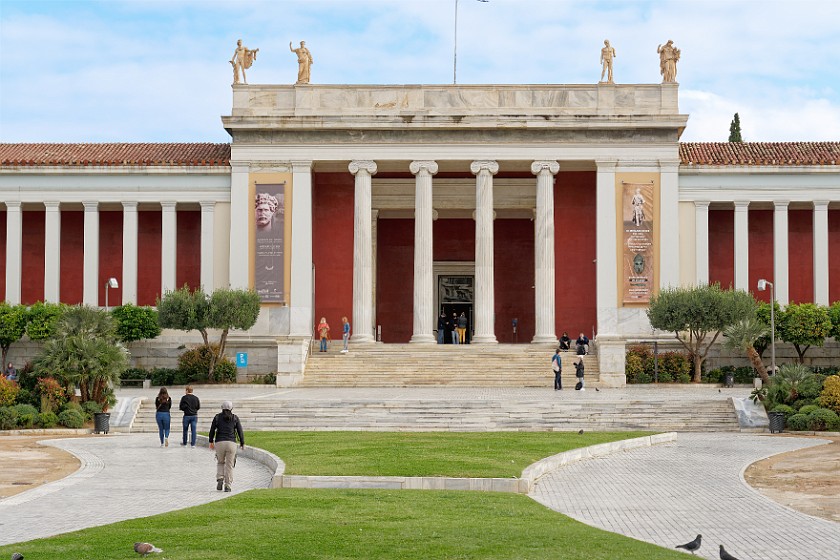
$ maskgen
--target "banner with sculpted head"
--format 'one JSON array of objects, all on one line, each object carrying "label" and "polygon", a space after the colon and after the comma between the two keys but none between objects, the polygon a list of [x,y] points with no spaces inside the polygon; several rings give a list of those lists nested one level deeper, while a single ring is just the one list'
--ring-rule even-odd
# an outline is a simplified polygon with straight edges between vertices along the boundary
[{"label": "banner with sculpted head", "polygon": [[254,288],[263,303],[284,303],[286,299],[284,287],[285,272],[284,268],[285,260],[285,196],[286,182],[274,184],[255,184],[254,207]]},{"label": "banner with sculpted head", "polygon": [[655,190],[653,182],[647,183],[631,183],[622,181],[622,201],[621,205],[623,240],[622,261],[623,303],[648,303],[654,286],[654,200]]}]

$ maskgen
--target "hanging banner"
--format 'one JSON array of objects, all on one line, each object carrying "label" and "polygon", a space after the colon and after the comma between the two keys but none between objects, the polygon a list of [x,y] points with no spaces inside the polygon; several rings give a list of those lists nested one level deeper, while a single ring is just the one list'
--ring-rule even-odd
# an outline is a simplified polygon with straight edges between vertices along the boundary
[{"label": "hanging banner", "polygon": [[274,184],[255,184],[254,207],[254,288],[263,303],[282,303],[286,301],[284,286],[285,272],[285,252],[284,248],[285,238],[285,215],[286,181]]},{"label": "hanging banner", "polygon": [[623,252],[622,259],[623,303],[649,303],[654,285],[654,209],[653,205],[655,191],[653,182],[645,183],[631,183],[622,181],[622,198]]}]

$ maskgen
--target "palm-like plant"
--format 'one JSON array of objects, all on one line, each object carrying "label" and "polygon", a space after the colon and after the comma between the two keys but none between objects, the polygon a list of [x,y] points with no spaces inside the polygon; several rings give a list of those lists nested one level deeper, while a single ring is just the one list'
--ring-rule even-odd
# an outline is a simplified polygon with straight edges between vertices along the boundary
[{"label": "palm-like plant", "polygon": [[774,377],[769,389],[768,396],[771,402],[775,404],[792,404],[799,399],[802,393],[813,393],[818,392],[819,379],[810,368],[800,363],[785,364],[780,367],[779,371]]},{"label": "palm-like plant", "polygon": [[750,361],[753,368],[765,384],[769,381],[769,377],[762,360],[758,352],[754,347],[755,341],[768,334],[769,328],[753,316],[740,320],[724,329],[723,332],[725,339],[724,345],[728,348],[740,350],[745,352]]},{"label": "palm-like plant", "polygon": [[112,385],[129,364],[128,352],[116,337],[116,326],[111,316],[103,310],[81,306],[68,310],[59,321],[56,327],[56,336],[45,343],[42,351],[34,363],[34,368],[37,375],[54,377],[67,384],[79,386],[82,401],[92,400],[100,404],[105,411],[109,405],[108,396]]}]

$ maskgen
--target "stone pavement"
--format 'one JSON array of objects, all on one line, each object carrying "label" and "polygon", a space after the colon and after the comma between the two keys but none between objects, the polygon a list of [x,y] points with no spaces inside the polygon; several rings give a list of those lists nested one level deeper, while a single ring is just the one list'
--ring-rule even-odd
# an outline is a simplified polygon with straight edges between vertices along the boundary
[{"label": "stone pavement", "polygon": [[135,518],[144,517],[215,501],[249,489],[270,487],[272,473],[260,463],[240,457],[237,461],[232,494],[215,490],[215,454],[206,447],[184,448],[178,444],[180,435],[170,438],[170,448],[160,448],[157,434],[112,434],[93,437],[52,440],[45,443],[70,452],[81,460],[83,466],[70,476],[0,501],[0,546]]},{"label": "stone pavement", "polygon": [[793,511],[770,500],[748,486],[742,478],[744,469],[751,463],[775,454],[818,445],[826,440],[743,434],[680,433],[676,442],[632,450],[572,464],[552,472],[539,479],[531,495],[538,502],[587,524],[668,548],[691,541],[698,533],[704,535],[699,555],[711,559],[719,558],[719,545],[741,560],[799,559],[806,560],[840,558],[840,525]]}]

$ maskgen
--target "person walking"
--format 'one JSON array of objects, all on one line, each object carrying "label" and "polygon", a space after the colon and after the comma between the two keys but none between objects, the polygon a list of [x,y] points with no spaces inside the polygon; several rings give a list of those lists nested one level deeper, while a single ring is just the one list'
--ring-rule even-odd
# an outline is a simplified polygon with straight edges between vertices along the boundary
[{"label": "person walking", "polygon": [[165,387],[161,387],[155,400],[156,414],[156,421],[159,431],[160,447],[168,447],[170,431],[171,416],[170,413],[172,402],[167,390]]},{"label": "person walking", "polygon": [[562,372],[562,361],[560,352],[562,352],[558,346],[551,361],[552,370],[554,371],[554,390],[562,390],[562,380],[561,376]]},{"label": "person walking", "polygon": [[236,443],[238,438],[240,449],[245,449],[244,433],[239,418],[231,412],[233,405],[231,401],[224,401],[221,406],[222,412],[214,416],[209,433],[209,449],[215,450],[217,462],[216,480],[217,482],[216,489],[220,491],[224,488],[224,492],[231,492],[233,480],[233,471],[235,464],[237,449]]},{"label": "person walking", "polygon": [[184,414],[182,423],[183,431],[181,446],[183,447],[187,445],[187,439],[188,429],[190,432],[190,445],[194,450],[196,443],[197,417],[200,406],[200,401],[198,397],[193,394],[193,387],[188,384],[185,388],[185,394],[180,401],[179,408]]},{"label": "person walking", "polygon": [[342,336],[343,340],[343,349],[340,353],[348,353],[348,345],[350,334],[351,326],[346,316],[342,317],[343,328],[343,332]]}]

